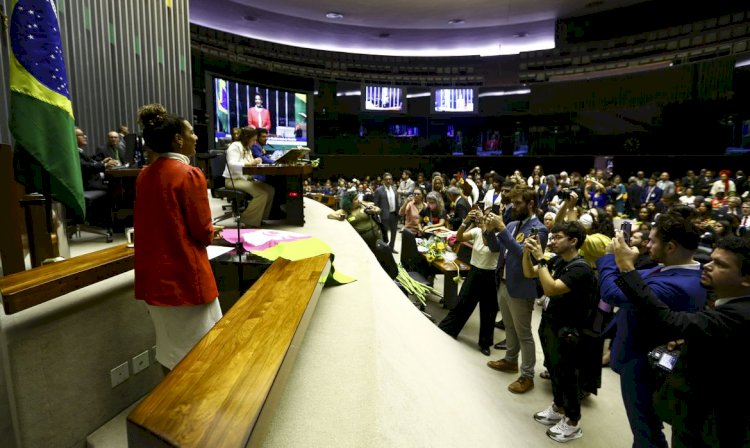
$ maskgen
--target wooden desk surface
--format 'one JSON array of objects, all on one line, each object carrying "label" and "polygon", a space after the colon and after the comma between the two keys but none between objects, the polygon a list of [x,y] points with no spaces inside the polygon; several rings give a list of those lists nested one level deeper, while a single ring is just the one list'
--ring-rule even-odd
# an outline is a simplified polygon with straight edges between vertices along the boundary
[{"label": "wooden desk surface", "polygon": [[108,169],[104,172],[106,177],[120,178],[121,177],[137,177],[142,170],[142,168],[132,167],[128,167],[126,168]]},{"label": "wooden desk surface", "polygon": [[329,253],[295,262],[279,258],[214,327],[137,407],[128,417],[128,430],[131,443],[135,440],[138,446],[217,447],[245,447],[251,436],[255,441],[258,421],[262,410],[264,419],[268,418],[266,412],[273,407],[272,387],[283,387],[288,359],[293,358],[299,345],[299,333],[303,333],[312,312],[308,307],[313,308],[330,266]]},{"label": "wooden desk surface", "polygon": [[312,165],[307,164],[305,165],[265,165],[247,166],[243,167],[243,174],[270,175],[268,176],[276,175],[282,176],[303,175],[308,175],[312,173],[313,169]]},{"label": "wooden desk surface", "polygon": [[[448,262],[444,260],[434,260],[431,265],[439,270],[442,274],[452,273],[456,273],[456,267],[453,262]],[[465,272],[469,270],[470,266],[466,263],[456,258],[455,262],[459,267],[461,272]]]},{"label": "wooden desk surface", "polygon": [[0,292],[2,296],[3,306],[6,314],[13,314],[39,304],[113,276],[132,270],[134,261],[134,249],[128,248],[126,244],[121,244],[110,248],[71,258],[67,260],[0,277]]}]

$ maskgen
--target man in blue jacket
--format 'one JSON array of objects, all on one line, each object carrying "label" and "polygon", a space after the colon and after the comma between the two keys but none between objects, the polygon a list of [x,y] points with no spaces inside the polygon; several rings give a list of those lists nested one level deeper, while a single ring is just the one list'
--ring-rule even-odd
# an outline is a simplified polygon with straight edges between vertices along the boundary
[{"label": "man in blue jacket", "polygon": [[503,359],[488,362],[489,367],[502,372],[514,373],[519,371],[518,362],[519,351],[522,356],[521,376],[507,387],[513,393],[524,393],[534,387],[535,345],[531,324],[532,313],[535,299],[539,297],[536,279],[525,278],[523,271],[523,246],[533,228],[537,230],[542,247],[546,246],[548,230],[535,214],[538,204],[537,192],[531,188],[518,187],[511,192],[512,214],[513,221],[506,226],[502,216],[490,214],[488,219],[494,221],[488,227],[498,229],[497,233],[492,232],[485,235],[490,251],[499,252],[497,272],[499,306],[506,329],[507,349],[506,355]]},{"label": "man in blue jacket", "polygon": [[[657,412],[672,424],[672,447],[750,447],[750,408],[742,405],[750,400],[750,389],[744,385],[722,392],[711,386],[717,379],[716,366],[729,360],[737,371],[746,372],[749,364],[746,356],[738,355],[737,346],[750,338],[750,239],[729,236],[719,240],[709,262],[704,267],[700,282],[712,290],[717,299],[712,308],[694,313],[674,312],[654,295],[633,266],[638,254],[630,251],[620,236],[614,243],[617,264],[622,274],[616,282],[633,305],[640,319],[647,320],[649,324],[667,330],[664,341],[684,338],[684,343],[668,377],[655,399]],[[675,354],[667,352],[659,362],[666,356],[674,359]]]},{"label": "man in blue jacket", "polygon": [[[620,307],[614,321],[617,327],[616,335],[611,344],[611,368],[620,375],[622,396],[634,438],[633,447],[667,447],[662,422],[655,413],[652,396],[658,386],[647,360],[648,352],[663,342],[662,329],[647,325],[638,317],[621,289],[615,283],[620,273],[611,253],[597,259],[597,267],[599,271],[601,298],[609,304]],[[691,209],[681,206],[661,214],[650,234],[648,247],[653,260],[661,264],[654,268],[639,271],[645,282],[659,299],[674,311],[697,312],[705,306],[707,295],[700,282],[700,263],[693,261],[693,252],[697,249],[700,237],[690,218]]]}]

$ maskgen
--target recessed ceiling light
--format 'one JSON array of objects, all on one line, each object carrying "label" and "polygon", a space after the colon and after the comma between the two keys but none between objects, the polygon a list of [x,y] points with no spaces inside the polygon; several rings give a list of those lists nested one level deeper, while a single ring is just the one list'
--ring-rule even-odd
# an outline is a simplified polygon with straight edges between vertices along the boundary
[{"label": "recessed ceiling light", "polygon": [[380,38],[388,38],[392,35],[390,33],[382,32],[384,33],[379,33],[378,36]]},{"label": "recessed ceiling light", "polygon": [[335,20],[344,18],[344,15],[340,13],[336,12],[327,12],[325,15],[326,18]]},{"label": "recessed ceiling light", "polygon": [[604,1],[600,0],[595,0],[585,4],[585,7],[588,8],[592,8],[600,6],[604,4]]},{"label": "recessed ceiling light", "polygon": [[465,23],[465,20],[463,19],[452,19],[448,21],[448,24],[453,25],[460,25]]},{"label": "recessed ceiling light", "polygon": [[526,32],[518,32],[513,35],[514,38],[523,38],[528,36],[528,33]]},{"label": "recessed ceiling light", "polygon": [[257,18],[253,16],[249,15],[246,15],[242,18],[246,21],[252,22],[257,21]]}]

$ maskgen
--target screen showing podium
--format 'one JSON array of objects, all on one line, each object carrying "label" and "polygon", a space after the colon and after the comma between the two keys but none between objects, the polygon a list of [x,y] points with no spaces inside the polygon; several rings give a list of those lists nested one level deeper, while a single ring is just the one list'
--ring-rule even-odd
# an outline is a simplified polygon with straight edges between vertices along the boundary
[{"label": "screen showing podium", "polygon": [[275,89],[248,82],[237,81],[217,76],[212,76],[213,94],[214,118],[212,122],[214,146],[224,141],[231,140],[231,129],[246,127],[267,129],[269,135],[268,142],[274,149],[287,149],[308,145],[307,126],[309,109],[307,93]]}]

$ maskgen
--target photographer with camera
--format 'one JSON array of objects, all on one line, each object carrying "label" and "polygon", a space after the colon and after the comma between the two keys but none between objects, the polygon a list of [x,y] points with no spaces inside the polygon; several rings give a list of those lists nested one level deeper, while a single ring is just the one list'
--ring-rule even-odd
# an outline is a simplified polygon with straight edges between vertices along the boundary
[{"label": "photographer with camera", "polygon": [[485,232],[496,230],[492,221],[486,221],[477,204],[470,212],[458,228],[456,236],[456,244],[467,242],[472,243],[472,248],[469,271],[459,294],[457,306],[438,324],[439,328],[452,337],[456,339],[479,302],[480,314],[479,344],[480,350],[485,356],[490,356],[490,348],[493,344],[494,328],[494,323],[498,308],[494,278],[498,257],[497,250],[493,251],[487,245]]},{"label": "photographer with camera", "polygon": [[[580,223],[574,221],[554,225],[551,231],[548,246],[555,255],[550,261],[544,260],[544,252],[536,236],[528,238],[524,247],[523,266],[524,275],[528,278],[538,278],[546,296],[541,322],[538,332],[545,357],[545,366],[550,370],[554,401],[548,408],[535,414],[535,420],[546,425],[555,425],[546,432],[549,437],[559,442],[565,442],[582,437],[582,432],[578,424],[581,416],[580,402],[579,375],[584,366],[586,351],[580,347],[581,338],[598,300],[596,293],[597,281],[591,266],[577,253],[586,238],[586,231]],[[535,266],[532,261],[531,256],[538,262]]]},{"label": "photographer with camera", "polygon": [[642,271],[636,271],[633,264],[638,255],[618,237],[614,244],[615,260],[620,273],[615,283],[634,308],[634,312],[645,325],[665,329],[661,342],[681,338],[685,339],[678,359],[672,364],[674,356],[662,354],[669,362],[659,363],[671,371],[655,399],[655,407],[659,415],[672,424],[672,447],[750,447],[750,408],[744,405],[750,400],[750,389],[744,383],[727,392],[710,387],[717,379],[717,361],[739,361],[738,371],[746,373],[748,366],[747,357],[737,353],[737,344],[742,344],[750,338],[750,243],[748,239],[729,236],[720,240],[711,255],[711,261],[704,266],[700,281],[703,286],[712,290],[717,298],[713,308],[691,313],[674,311],[660,299],[656,288],[650,286]]},{"label": "photographer with camera", "polygon": [[[615,317],[616,333],[611,345],[611,369],[620,375],[621,391],[634,440],[634,446],[667,447],[661,419],[656,414],[653,403],[653,395],[658,386],[658,381],[648,362],[648,352],[663,341],[659,326],[651,326],[640,318],[616,282],[619,277],[619,271],[613,254],[607,254],[598,259],[596,264],[599,271],[600,298],[610,305],[621,307]],[[706,303],[707,295],[700,282],[700,264],[693,260],[694,253],[698,246],[700,236],[691,219],[691,209],[679,206],[668,212],[661,214],[650,234],[648,247],[653,260],[662,264],[655,268],[638,271],[655,295],[671,309],[677,311],[695,312],[701,310]]]}]

